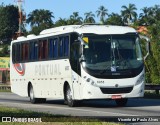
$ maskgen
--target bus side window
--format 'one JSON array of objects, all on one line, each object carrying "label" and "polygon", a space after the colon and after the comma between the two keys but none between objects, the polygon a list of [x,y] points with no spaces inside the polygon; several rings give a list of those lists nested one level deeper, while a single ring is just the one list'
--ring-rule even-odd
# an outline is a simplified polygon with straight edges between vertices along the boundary
[{"label": "bus side window", "polygon": [[34,54],[33,58],[36,60],[38,60],[38,43],[36,42],[34,42],[34,52],[33,56]]},{"label": "bus side window", "polygon": [[63,37],[61,37],[59,43],[59,57],[64,57],[68,56],[69,50],[69,37],[67,36]]},{"label": "bus side window", "polygon": [[16,45],[14,43],[12,46],[12,62],[15,63],[16,59],[15,60],[16,56]]},{"label": "bus side window", "polygon": [[69,54],[69,37],[67,35],[64,39],[64,56],[68,56]]},{"label": "bus side window", "polygon": [[47,59],[48,57],[48,41],[46,40],[41,40],[39,43],[39,50],[38,48],[39,54],[39,60],[43,59]]},{"label": "bus side window", "polygon": [[39,41],[38,48],[38,59],[41,60],[43,55],[42,53],[43,51],[43,42],[41,41]]},{"label": "bus side window", "polygon": [[29,45],[30,44],[26,43],[25,50],[26,50],[25,55],[25,60],[28,60],[29,56]]},{"label": "bus side window", "polygon": [[53,51],[54,43],[53,39],[49,39],[49,58],[53,58]]},{"label": "bus side window", "polygon": [[29,57],[30,61],[34,61],[38,59],[38,46],[37,42],[32,41],[31,43],[30,41],[30,44],[29,51],[30,49],[29,53]]},{"label": "bus side window", "polygon": [[34,41],[30,42],[30,44],[29,51],[30,49],[29,53],[30,61],[34,60],[34,42],[32,42]]},{"label": "bus side window", "polygon": [[63,57],[63,53],[64,49],[63,50],[64,46],[63,45],[64,41],[64,37],[62,37],[59,39],[58,50],[58,55],[60,58]]},{"label": "bus side window", "polygon": [[[23,43],[22,46],[22,61],[27,61],[28,60],[29,52],[29,44],[27,43]],[[20,51],[19,50],[19,52],[20,52]]]},{"label": "bus side window", "polygon": [[26,60],[24,59],[25,57],[25,44],[23,42],[21,51],[22,55],[22,61]]},{"label": "bus side window", "polygon": [[20,44],[16,44],[15,57],[15,62],[18,63],[20,62]]},{"label": "bus side window", "polygon": [[46,59],[48,58],[48,42],[49,41],[45,40],[43,42],[43,49],[42,54],[43,52],[43,57],[41,58]]},{"label": "bus side window", "polygon": [[54,38],[53,47],[54,45],[53,50],[53,58],[57,58],[58,56],[58,38],[56,38],[55,40]]}]

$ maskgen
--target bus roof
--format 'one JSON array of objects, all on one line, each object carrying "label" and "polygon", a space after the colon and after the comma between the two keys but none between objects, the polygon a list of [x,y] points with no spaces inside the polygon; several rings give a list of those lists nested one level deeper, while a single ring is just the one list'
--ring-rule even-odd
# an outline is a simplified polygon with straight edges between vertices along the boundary
[{"label": "bus roof", "polygon": [[133,32],[131,33],[136,32],[136,30],[130,27],[123,26],[119,26],[103,25],[70,25],[68,26],[64,26],[48,29],[44,30],[39,34],[41,35],[55,33],[59,32],[59,33],[64,31],[71,32],[76,32],[80,34],[87,33],[102,34],[123,34]]},{"label": "bus roof", "polygon": [[16,39],[18,40],[14,40],[14,42],[30,40],[35,39],[47,37],[57,35],[63,34],[67,33],[76,32],[79,34],[89,33],[98,34],[103,34],[101,35],[108,34],[119,34],[132,33],[136,33],[136,30],[134,28],[125,26],[119,26],[103,25],[69,25],[67,26],[63,26],[47,29],[42,31],[39,35],[35,36],[36,35],[30,35],[26,37],[21,37]]},{"label": "bus roof", "polygon": [[102,34],[120,34],[131,33],[136,32],[136,30],[130,27],[120,26],[103,25],[94,25],[90,26],[83,26],[79,28],[75,29],[77,30],[74,30],[80,34],[87,33]]}]

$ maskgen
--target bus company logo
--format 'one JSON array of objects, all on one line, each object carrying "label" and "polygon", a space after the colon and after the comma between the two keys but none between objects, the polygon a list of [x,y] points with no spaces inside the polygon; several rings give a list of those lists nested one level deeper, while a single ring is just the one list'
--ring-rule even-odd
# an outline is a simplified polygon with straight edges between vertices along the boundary
[{"label": "bus company logo", "polygon": [[21,63],[16,63],[18,64],[14,64],[14,67],[19,74],[23,76],[25,73],[25,64]]}]

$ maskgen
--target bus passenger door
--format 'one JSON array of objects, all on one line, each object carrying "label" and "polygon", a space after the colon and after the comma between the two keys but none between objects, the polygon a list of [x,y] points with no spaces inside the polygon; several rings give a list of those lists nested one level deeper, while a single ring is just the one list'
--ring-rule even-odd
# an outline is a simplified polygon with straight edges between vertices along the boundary
[{"label": "bus passenger door", "polygon": [[71,46],[70,60],[72,69],[73,70],[72,73],[72,78],[73,86],[72,84],[73,90],[73,94],[75,95],[73,95],[75,99],[81,98],[80,97],[80,91],[81,77],[81,73],[79,59],[79,54],[80,56],[79,51],[80,47],[80,43],[76,42],[74,42]]}]

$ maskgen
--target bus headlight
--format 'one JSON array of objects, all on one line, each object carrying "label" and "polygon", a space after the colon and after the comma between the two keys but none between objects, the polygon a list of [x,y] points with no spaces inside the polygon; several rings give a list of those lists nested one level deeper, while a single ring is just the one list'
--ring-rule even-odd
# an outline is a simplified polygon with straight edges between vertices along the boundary
[{"label": "bus headlight", "polygon": [[135,85],[137,85],[141,84],[144,80],[144,74],[142,74],[138,79]]},{"label": "bus headlight", "polygon": [[95,83],[91,78],[86,78],[86,82],[90,83],[92,85],[96,84]]},{"label": "bus headlight", "polygon": [[86,81],[89,82],[92,80],[89,78],[87,78]]}]

